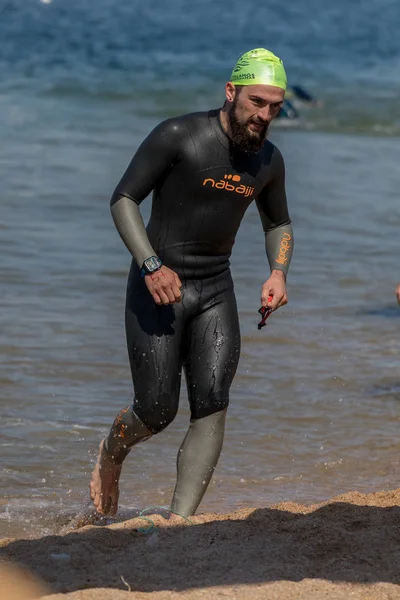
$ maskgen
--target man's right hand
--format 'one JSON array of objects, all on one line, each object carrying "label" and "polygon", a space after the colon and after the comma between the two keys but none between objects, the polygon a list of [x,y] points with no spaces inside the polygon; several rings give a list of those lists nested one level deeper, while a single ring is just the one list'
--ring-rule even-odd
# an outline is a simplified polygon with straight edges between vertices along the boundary
[{"label": "man's right hand", "polygon": [[399,284],[396,289],[396,294],[398,303],[400,304],[400,284]]},{"label": "man's right hand", "polygon": [[182,284],[177,274],[173,271],[164,265],[162,267],[153,273],[145,276],[145,283],[155,303],[159,305],[168,305],[181,301],[181,290]]}]

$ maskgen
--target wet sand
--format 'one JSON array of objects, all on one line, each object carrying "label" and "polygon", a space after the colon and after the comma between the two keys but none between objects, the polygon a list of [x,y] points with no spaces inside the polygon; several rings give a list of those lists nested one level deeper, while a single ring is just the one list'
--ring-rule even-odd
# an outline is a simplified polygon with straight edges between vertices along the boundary
[{"label": "wet sand", "polygon": [[[267,508],[245,509],[227,514],[201,514],[192,518],[190,523],[175,517],[169,520],[166,514],[147,515],[148,520],[137,518],[108,525],[85,525],[57,535],[31,539],[1,540],[0,558],[11,561],[30,571],[47,586],[48,594],[43,596],[43,589],[30,596],[14,596],[20,600],[39,597],[48,600],[122,600],[126,598],[145,600],[165,600],[217,598],[242,598],[246,600],[318,600],[322,599],[389,600],[400,598],[400,489],[370,494],[348,493],[318,505],[306,506],[286,502]],[[9,592],[7,600],[14,598]]]}]

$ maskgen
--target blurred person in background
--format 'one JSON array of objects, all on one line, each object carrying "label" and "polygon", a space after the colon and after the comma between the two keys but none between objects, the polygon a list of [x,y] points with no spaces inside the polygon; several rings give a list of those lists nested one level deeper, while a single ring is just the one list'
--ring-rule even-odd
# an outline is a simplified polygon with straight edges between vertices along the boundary
[{"label": "blurred person in background", "polygon": [[297,85],[292,85],[287,88],[282,106],[278,116],[279,119],[285,119],[294,120],[300,118],[299,110],[301,110],[301,105],[308,105],[318,109],[323,104],[301,86]]}]

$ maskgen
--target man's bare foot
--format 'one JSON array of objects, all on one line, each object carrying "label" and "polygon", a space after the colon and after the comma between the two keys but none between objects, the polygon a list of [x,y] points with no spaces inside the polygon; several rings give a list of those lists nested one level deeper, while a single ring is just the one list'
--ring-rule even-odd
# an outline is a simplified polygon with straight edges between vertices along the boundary
[{"label": "man's bare foot", "polygon": [[116,514],[118,508],[119,488],[119,481],[122,465],[116,465],[111,462],[103,450],[104,440],[100,444],[99,449],[99,453],[96,465],[93,471],[90,483],[90,494],[96,510],[100,514],[112,516]]}]

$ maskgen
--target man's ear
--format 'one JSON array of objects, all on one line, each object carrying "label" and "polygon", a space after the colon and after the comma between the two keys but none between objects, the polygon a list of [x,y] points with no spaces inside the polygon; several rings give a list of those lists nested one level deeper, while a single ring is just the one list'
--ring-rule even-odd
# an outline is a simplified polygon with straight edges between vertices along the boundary
[{"label": "man's ear", "polygon": [[225,88],[226,100],[230,103],[232,103],[234,101],[236,93],[236,89],[234,85],[230,82],[227,82]]}]

